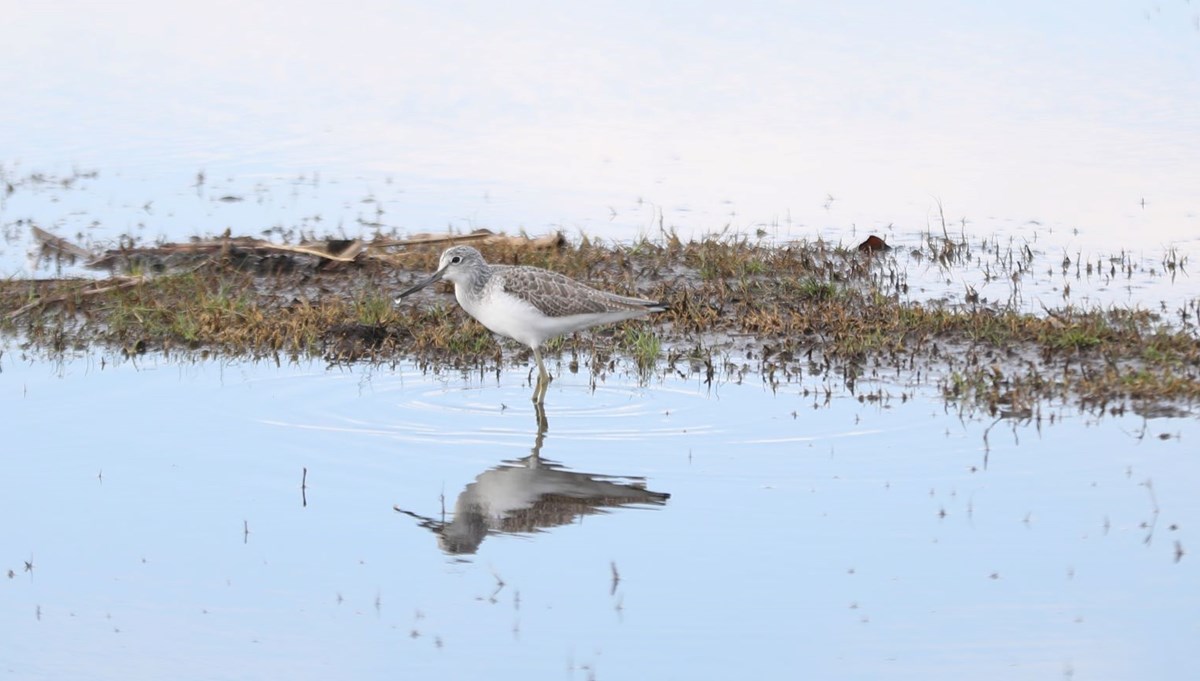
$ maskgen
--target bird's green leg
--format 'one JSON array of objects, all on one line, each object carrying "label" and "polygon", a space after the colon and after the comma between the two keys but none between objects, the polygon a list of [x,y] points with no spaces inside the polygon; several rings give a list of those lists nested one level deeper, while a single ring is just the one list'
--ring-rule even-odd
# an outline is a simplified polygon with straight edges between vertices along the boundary
[{"label": "bird's green leg", "polygon": [[535,403],[540,404],[544,402],[544,398],[550,382],[551,378],[545,368],[539,348],[534,347],[533,352],[538,368],[539,373],[532,400]]}]

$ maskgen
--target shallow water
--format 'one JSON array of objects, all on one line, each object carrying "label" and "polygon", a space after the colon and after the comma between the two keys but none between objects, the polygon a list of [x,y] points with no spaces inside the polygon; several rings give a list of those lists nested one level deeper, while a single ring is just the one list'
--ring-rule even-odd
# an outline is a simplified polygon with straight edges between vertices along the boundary
[{"label": "shallow water", "polygon": [[[10,348],[0,360],[6,422],[5,475],[0,478],[0,569],[13,571],[0,587],[0,672],[13,678],[371,678],[420,677],[709,678],[780,677],[803,669],[821,678],[1188,678],[1200,669],[1190,651],[1200,630],[1193,528],[1200,524],[1197,420],[1099,416],[1060,406],[1045,409],[1041,425],[962,418],[919,388],[915,398],[869,403],[839,392],[817,402],[797,384],[773,392],[758,383],[704,385],[692,379],[610,379],[591,390],[587,378],[564,372],[549,388],[541,470],[500,467],[529,455],[539,437],[524,366],[489,375],[427,375],[412,367],[339,369],[233,362],[180,365],[151,357],[114,364],[89,356],[59,363],[23,360]],[[528,482],[561,495],[641,487],[671,497],[621,508],[600,502],[513,533],[494,531],[448,549],[437,531],[464,492],[511,506],[528,497]],[[893,396],[913,389],[883,385]]]},{"label": "shallow water", "polygon": [[37,63],[39,68],[0,71],[6,106],[0,108],[0,227],[21,237],[0,252],[0,276],[22,272],[30,220],[67,238],[80,234],[109,245],[125,234],[148,240],[273,230],[358,235],[483,227],[540,234],[555,230],[623,241],[667,227],[686,237],[725,231],[856,243],[872,232],[912,246],[916,233],[940,230],[939,204],[953,233],[963,219],[971,237],[1038,234],[1046,251],[1106,255],[1129,246],[1153,259],[1172,244],[1196,253],[1200,231],[1200,119],[1195,116],[1200,10],[1189,2],[946,3],[756,3],[731,14],[722,4],[607,3],[602,7],[468,3],[447,7],[373,2],[354,8],[318,5],[251,12],[228,0],[199,3],[129,0],[118,8],[88,3],[7,8],[0,39],[14,63]]}]

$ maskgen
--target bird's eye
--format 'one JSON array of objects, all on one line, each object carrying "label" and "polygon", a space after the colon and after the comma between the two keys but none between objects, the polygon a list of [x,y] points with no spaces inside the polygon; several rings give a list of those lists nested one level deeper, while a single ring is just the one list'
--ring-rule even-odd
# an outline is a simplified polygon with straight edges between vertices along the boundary
[{"label": "bird's eye", "polygon": [[454,264],[460,263],[462,261],[462,257],[460,256],[455,256],[451,258],[451,263]]}]

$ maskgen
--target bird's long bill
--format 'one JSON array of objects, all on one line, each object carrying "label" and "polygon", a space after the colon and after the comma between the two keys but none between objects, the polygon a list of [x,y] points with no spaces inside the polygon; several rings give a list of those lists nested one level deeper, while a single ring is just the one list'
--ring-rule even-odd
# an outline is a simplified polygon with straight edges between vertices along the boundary
[{"label": "bird's long bill", "polygon": [[442,279],[445,272],[445,267],[435,272],[431,276],[399,294],[394,301],[397,304],[404,298]]}]

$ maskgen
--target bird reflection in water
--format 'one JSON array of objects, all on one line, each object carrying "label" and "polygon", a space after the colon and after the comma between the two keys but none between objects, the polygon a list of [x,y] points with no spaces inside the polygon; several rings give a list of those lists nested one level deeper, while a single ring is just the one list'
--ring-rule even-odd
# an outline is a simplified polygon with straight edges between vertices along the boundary
[{"label": "bird reflection in water", "polygon": [[606,513],[611,509],[633,506],[663,506],[669,498],[670,494],[646,490],[644,478],[603,475],[569,471],[559,463],[541,458],[540,453],[546,432],[544,415],[538,415],[539,428],[531,454],[520,459],[507,461],[482,473],[458,495],[451,521],[430,518],[396,507],[396,511],[417,519],[420,525],[434,532],[442,549],[452,555],[474,554],[488,534],[530,534],[569,524],[586,515]]}]

